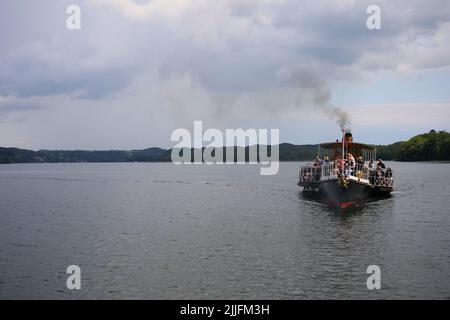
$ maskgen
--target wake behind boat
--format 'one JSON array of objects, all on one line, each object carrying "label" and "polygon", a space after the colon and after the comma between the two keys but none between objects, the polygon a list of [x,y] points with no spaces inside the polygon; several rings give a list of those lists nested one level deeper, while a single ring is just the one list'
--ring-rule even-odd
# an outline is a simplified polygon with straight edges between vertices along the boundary
[{"label": "wake behind boat", "polygon": [[351,133],[343,131],[342,141],[320,144],[318,155],[314,164],[300,167],[298,185],[303,187],[303,195],[315,195],[320,199],[334,206],[344,208],[373,197],[388,195],[393,191],[393,186],[394,182],[392,170],[386,167],[380,158],[376,162],[376,147],[366,144],[353,142],[353,137]]}]

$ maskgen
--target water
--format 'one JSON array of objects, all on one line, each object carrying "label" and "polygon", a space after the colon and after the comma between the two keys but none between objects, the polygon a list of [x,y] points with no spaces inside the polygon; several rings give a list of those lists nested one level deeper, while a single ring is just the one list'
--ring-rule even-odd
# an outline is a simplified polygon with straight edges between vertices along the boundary
[{"label": "water", "polygon": [[[450,189],[449,184],[450,164],[426,163],[389,163],[396,175],[396,190],[391,198],[374,202],[346,211],[335,211],[321,204],[303,199],[296,184],[299,163],[283,163],[277,176],[259,176],[259,167],[246,165],[192,165],[176,166],[169,163],[127,163],[109,164],[80,163],[76,164],[26,164],[0,165],[0,298],[113,299],[288,299],[325,298],[348,299],[409,298],[450,298]],[[67,290],[65,269],[72,263],[81,267],[81,290]],[[378,265],[381,269],[381,290],[367,290],[368,265]]]}]

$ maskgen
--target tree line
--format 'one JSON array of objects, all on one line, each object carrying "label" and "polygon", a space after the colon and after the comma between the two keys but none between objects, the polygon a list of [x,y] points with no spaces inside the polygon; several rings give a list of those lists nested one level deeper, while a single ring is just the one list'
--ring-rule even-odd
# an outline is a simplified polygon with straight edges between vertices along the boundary
[{"label": "tree line", "polygon": [[[45,163],[68,162],[171,162],[171,149],[153,148],[126,151],[122,150],[97,151],[75,150],[41,150],[37,151],[14,148],[0,148],[0,163]],[[450,133],[443,131],[438,131],[432,130],[429,132],[415,136],[408,140],[394,143],[389,145],[377,145],[377,156],[385,160],[410,161],[450,161]],[[286,143],[279,144],[280,161],[309,161],[315,158],[317,154],[318,145],[297,145]],[[249,152],[249,146],[244,149],[246,156]],[[234,147],[236,152],[237,149],[242,147]]]}]

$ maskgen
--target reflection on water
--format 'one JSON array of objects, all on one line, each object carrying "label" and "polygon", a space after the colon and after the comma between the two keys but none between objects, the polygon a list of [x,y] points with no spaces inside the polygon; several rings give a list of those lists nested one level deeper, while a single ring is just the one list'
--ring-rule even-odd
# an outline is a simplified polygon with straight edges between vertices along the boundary
[{"label": "reflection on water", "polygon": [[304,201],[308,201],[316,205],[320,205],[323,209],[335,214],[345,219],[350,216],[363,213],[366,209],[371,203],[391,199],[394,194],[386,194],[374,196],[368,198],[361,201],[357,202],[350,206],[342,208],[333,205],[326,201],[315,193],[298,191],[298,195],[299,199]]},{"label": "reflection on water", "polygon": [[[0,298],[129,298],[172,299],[195,298],[244,299],[363,298],[449,298],[450,206],[448,179],[450,164],[390,163],[396,174],[395,193],[390,197],[366,202],[358,206],[337,210],[302,196],[295,182],[299,163],[283,163],[277,176],[260,176],[258,166],[227,165],[221,166],[122,163],[116,164],[86,164],[35,164],[0,165]],[[82,290],[70,292],[66,287],[66,267],[72,264],[80,265],[82,272]],[[366,267],[374,264],[380,266],[382,275],[382,290],[369,291],[366,286]]]}]

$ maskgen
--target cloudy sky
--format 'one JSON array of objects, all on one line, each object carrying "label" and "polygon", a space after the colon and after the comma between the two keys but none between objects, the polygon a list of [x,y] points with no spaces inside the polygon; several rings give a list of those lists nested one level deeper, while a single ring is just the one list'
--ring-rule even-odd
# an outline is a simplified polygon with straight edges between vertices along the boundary
[{"label": "cloudy sky", "polygon": [[[372,143],[391,143],[431,129],[450,130],[450,2],[446,0],[387,0],[372,1],[335,0],[331,1],[265,0],[0,0],[0,145],[34,149],[132,149],[153,146],[171,147],[170,135],[175,128],[193,129],[193,120],[203,120],[204,128],[280,128],[281,142],[314,143],[333,140],[339,136],[339,128],[326,111],[332,105],[351,113],[353,133],[357,140]],[[66,9],[71,3],[81,7],[81,30],[68,30]],[[366,9],[371,3],[381,7],[381,30],[368,30]]]}]

